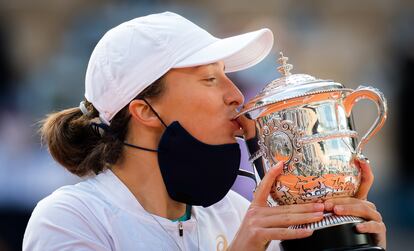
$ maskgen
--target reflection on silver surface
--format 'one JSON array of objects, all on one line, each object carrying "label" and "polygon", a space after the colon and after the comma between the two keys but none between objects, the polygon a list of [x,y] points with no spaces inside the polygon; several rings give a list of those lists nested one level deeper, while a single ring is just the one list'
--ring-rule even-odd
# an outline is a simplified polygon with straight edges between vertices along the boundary
[{"label": "reflection on silver surface", "polygon": [[321,176],[325,174],[347,173],[355,175],[358,175],[357,169],[350,165],[356,147],[352,137],[358,137],[357,132],[351,129],[348,119],[343,111],[343,108],[332,101],[316,103],[311,106],[307,104],[299,107],[290,108],[280,111],[258,118],[256,123],[259,140],[265,151],[267,165],[268,169],[279,161],[290,162],[293,156],[297,158],[288,166],[296,164],[295,168],[291,168],[292,174],[308,176],[313,175]]},{"label": "reflection on silver surface", "polygon": [[275,162],[283,161],[286,162],[290,160],[292,156],[293,152],[292,151],[293,147],[290,139],[286,133],[282,132],[276,132],[265,139],[267,140],[266,144],[269,148],[270,156],[273,160]]},{"label": "reflection on silver surface", "polygon": [[[270,83],[254,98],[248,102],[240,112],[239,116],[243,114],[255,121],[256,127],[256,134],[259,150],[251,154],[250,161],[254,162],[260,173],[264,174],[277,163],[281,161],[285,163],[283,172],[276,180],[271,192],[271,197],[279,204],[293,204],[324,201],[329,198],[335,197],[354,196],[360,184],[360,171],[354,160],[360,157],[362,149],[369,139],[378,132],[383,125],[387,116],[387,106],[385,98],[380,91],[374,88],[362,86],[354,90],[345,88],[342,84],[327,80],[322,80],[306,74],[290,74],[293,66],[287,63],[287,58],[282,55],[279,61],[282,65],[277,69],[284,75]],[[378,117],[367,133],[357,143],[358,135],[354,128],[351,114],[353,106],[361,99],[369,99],[377,105],[378,111]],[[292,227],[317,229],[332,225],[363,221],[359,217],[327,215],[321,222]]]}]

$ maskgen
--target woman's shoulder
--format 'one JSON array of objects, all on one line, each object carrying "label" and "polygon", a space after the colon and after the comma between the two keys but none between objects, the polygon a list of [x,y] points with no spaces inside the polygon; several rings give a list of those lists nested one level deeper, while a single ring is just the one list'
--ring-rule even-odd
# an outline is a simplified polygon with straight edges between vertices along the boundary
[{"label": "woman's shoulder", "polygon": [[106,204],[108,203],[103,195],[99,190],[94,183],[94,179],[93,177],[82,181],[76,184],[63,186],[57,189],[49,195],[43,199],[39,201],[34,210],[44,210],[48,208],[54,208],[58,206],[63,209],[72,209],[78,211],[84,207],[89,208],[96,206],[101,206],[101,204]]},{"label": "woman's shoulder", "polygon": [[[38,203],[34,209],[30,218],[25,232],[23,246],[31,250],[41,250],[37,248],[45,245],[49,247],[56,245],[62,245],[66,242],[70,242],[70,239],[88,240],[92,240],[96,239],[103,240],[107,239],[107,235],[106,230],[110,221],[108,217],[112,214],[104,211],[111,208],[104,205],[107,203],[96,190],[91,182],[83,181],[77,184],[65,186],[58,189],[51,194],[40,201]],[[93,241],[92,245],[100,245],[104,242],[100,241]],[[45,238],[45,236],[50,236],[50,238]]]},{"label": "woman's shoulder", "polygon": [[102,208],[109,208],[104,206],[108,204],[99,191],[97,191],[90,180],[85,180],[73,185],[67,185],[59,188],[43,199],[38,202],[32,213],[28,227],[31,223],[39,221],[46,220],[50,222],[56,221],[63,224],[62,218],[71,218],[76,217],[89,218],[99,212]]}]

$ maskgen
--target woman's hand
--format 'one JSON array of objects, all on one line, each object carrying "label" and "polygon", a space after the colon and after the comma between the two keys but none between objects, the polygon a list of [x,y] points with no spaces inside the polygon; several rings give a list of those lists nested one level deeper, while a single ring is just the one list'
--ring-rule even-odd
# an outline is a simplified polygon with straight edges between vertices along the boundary
[{"label": "woman's hand", "polygon": [[373,233],[376,239],[377,245],[385,249],[386,247],[386,227],[382,220],[382,216],[376,209],[374,204],[366,200],[369,191],[373,183],[374,178],[368,161],[362,159],[357,161],[361,169],[361,184],[359,189],[354,198],[338,198],[330,199],[325,201],[325,211],[332,211],[338,215],[351,215],[364,218],[367,221],[357,225],[357,231],[361,233]]},{"label": "woman's hand", "polygon": [[229,251],[242,250],[264,250],[271,240],[282,240],[302,238],[312,235],[313,230],[297,229],[288,229],[287,227],[291,225],[308,223],[318,221],[323,218],[324,203],[315,203],[299,205],[287,205],[283,206],[269,207],[267,203],[267,199],[273,184],[276,178],[282,171],[283,163],[279,162],[274,168],[270,169],[258,186],[254,195],[254,198],[249,208],[235,237],[227,250]]},{"label": "woman's hand", "polygon": [[325,201],[325,211],[333,211],[337,215],[348,215],[357,216],[365,219],[366,222],[361,223],[356,226],[358,232],[363,233],[371,233],[375,234],[376,241],[377,245],[385,249],[386,247],[386,228],[384,223],[383,223],[381,214],[377,211],[375,205],[368,201],[350,197],[344,198],[336,198]]}]

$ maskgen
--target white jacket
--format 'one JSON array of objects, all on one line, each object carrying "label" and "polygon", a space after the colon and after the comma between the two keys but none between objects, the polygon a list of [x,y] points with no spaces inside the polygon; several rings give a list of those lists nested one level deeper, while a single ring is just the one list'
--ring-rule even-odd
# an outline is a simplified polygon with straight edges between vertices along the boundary
[{"label": "white jacket", "polygon": [[[249,205],[249,201],[231,190],[220,202],[206,208],[193,205],[190,219],[182,222],[183,236],[179,235],[178,227],[180,223],[176,222],[154,215],[150,215],[139,203],[130,191],[109,169],[102,173],[77,184],[62,187],[38,203],[31,216],[23,240],[23,250],[39,251],[58,250],[118,250],[122,251],[135,250],[195,250],[209,251],[216,250],[224,250],[231,242],[235,235]],[[267,250],[279,250],[279,241],[273,241]]]}]

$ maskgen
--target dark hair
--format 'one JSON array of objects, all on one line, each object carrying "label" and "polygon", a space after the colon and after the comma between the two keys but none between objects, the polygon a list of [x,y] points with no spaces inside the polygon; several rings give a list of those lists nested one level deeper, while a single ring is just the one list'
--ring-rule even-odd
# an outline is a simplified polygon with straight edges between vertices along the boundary
[{"label": "dark hair", "polygon": [[[49,114],[41,122],[40,134],[42,140],[47,146],[49,151],[54,159],[72,173],[81,177],[92,173],[97,174],[116,163],[122,156],[123,143],[127,134],[129,121],[131,116],[128,108],[129,104],[117,113],[111,121],[109,128],[101,134],[97,133],[97,129],[95,125],[101,123],[99,120],[99,113],[91,103],[85,100],[85,105],[89,113],[84,115],[79,107],[66,109],[58,112]],[[149,86],[135,98],[137,99],[150,98],[155,98],[160,96],[164,90],[164,85],[163,76]]]}]

